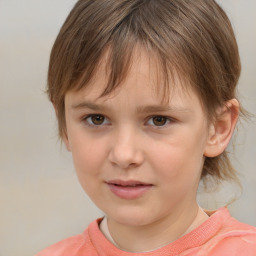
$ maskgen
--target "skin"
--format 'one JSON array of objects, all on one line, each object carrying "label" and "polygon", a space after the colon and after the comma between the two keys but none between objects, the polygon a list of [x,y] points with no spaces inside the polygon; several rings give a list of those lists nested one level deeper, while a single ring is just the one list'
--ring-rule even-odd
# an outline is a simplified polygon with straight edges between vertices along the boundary
[{"label": "skin", "polygon": [[[99,97],[107,81],[106,69],[107,61],[103,60],[100,65],[96,75],[89,85],[79,91],[68,91],[65,100],[66,125],[67,129],[64,139],[68,150],[72,152],[74,163],[78,178],[84,190],[98,207],[106,214],[111,235],[121,249],[132,252],[139,252],[152,250],[171,242],[200,225],[208,216],[203,212],[199,210],[196,200],[196,195],[205,156],[215,156],[222,153],[231,137],[237,118],[238,104],[236,100],[229,101],[229,109],[225,108],[219,110],[220,122],[209,124],[199,99],[195,92],[190,89],[186,93],[181,90],[178,80],[168,103],[164,103],[160,94],[156,94],[157,70],[150,61],[146,52],[141,50],[134,53],[133,64],[129,73],[118,89],[107,96]],[[121,180],[126,181],[135,180],[152,185],[143,195],[133,199],[124,199],[117,196],[111,191],[107,183],[111,180]]]}]

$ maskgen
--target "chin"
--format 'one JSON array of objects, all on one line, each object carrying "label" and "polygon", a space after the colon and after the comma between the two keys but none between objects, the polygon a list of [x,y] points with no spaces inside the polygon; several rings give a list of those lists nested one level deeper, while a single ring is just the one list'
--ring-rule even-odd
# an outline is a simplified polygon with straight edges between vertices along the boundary
[{"label": "chin", "polygon": [[123,225],[132,226],[137,226],[135,227],[143,226],[149,224],[153,221],[151,215],[151,219],[149,215],[150,213],[150,211],[144,212],[142,210],[138,209],[126,209],[129,207],[123,207],[123,209],[115,209],[115,211],[114,212],[110,211],[111,212],[106,212],[106,216],[107,215],[109,219],[111,219],[116,222]]}]

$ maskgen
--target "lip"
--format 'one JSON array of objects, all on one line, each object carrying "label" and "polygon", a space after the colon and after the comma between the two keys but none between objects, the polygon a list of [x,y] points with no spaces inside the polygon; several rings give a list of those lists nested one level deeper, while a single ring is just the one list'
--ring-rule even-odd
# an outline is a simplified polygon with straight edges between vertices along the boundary
[{"label": "lip", "polygon": [[112,193],[118,197],[124,199],[131,200],[136,199],[141,197],[153,187],[153,185],[148,183],[143,182],[134,180],[126,180],[128,181],[120,180],[109,180],[111,181],[107,181],[106,183]]}]

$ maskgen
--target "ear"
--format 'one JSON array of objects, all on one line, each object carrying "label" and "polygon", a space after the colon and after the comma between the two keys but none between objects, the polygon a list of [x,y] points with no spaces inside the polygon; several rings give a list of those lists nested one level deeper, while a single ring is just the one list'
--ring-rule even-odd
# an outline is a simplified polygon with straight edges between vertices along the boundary
[{"label": "ear", "polygon": [[[68,151],[72,151],[71,150],[70,144],[68,138],[67,131],[66,129],[61,133],[63,134],[59,134],[60,138],[64,141],[66,148]],[[58,116],[58,112],[56,107],[54,103],[52,102],[55,112],[57,118]]]},{"label": "ear", "polygon": [[219,109],[217,111],[217,117],[214,123],[210,124],[209,131],[209,133],[207,143],[204,154],[207,157],[215,157],[221,154],[226,148],[231,138],[235,128],[238,119],[239,113],[239,103],[236,99],[232,99],[228,101],[227,101],[225,105]]},{"label": "ear", "polygon": [[68,137],[66,130],[62,136],[62,138],[65,144],[66,148],[70,153],[71,151],[70,143]]}]

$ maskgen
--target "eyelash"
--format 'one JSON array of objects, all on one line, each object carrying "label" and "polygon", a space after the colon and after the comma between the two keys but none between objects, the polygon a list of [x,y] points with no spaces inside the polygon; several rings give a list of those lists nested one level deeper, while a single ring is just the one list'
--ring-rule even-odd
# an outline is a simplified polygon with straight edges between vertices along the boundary
[{"label": "eyelash", "polygon": [[[106,125],[105,123],[104,125],[105,120],[108,120],[104,115],[100,114],[91,114],[86,116],[81,120],[83,121],[87,124],[85,125],[96,128],[100,128],[101,126]],[[103,124],[98,124],[98,125],[93,123],[93,121],[89,119],[92,119],[94,117],[99,117],[103,118],[102,117],[104,118],[103,123]],[[110,123],[109,120],[108,123]]]},{"label": "eyelash", "polygon": [[[147,121],[148,124],[151,119],[152,121],[152,125],[151,123],[150,126],[161,128],[165,127],[165,126],[169,125],[169,124],[174,122],[174,119],[166,116],[160,115],[154,115],[156,116],[151,116]],[[157,125],[153,123],[154,122],[153,119],[156,118],[163,118],[164,120],[164,124],[162,125]]]},{"label": "eyelash", "polygon": [[[87,126],[95,128],[100,128],[105,125],[109,125],[110,123],[110,121],[104,115],[100,114],[91,114],[82,118],[82,122],[83,120]],[[175,122],[175,119],[166,116],[160,115],[155,115],[148,118],[146,123],[149,123],[151,119],[151,124],[148,125],[150,126],[160,128],[160,129],[170,124],[171,123]],[[165,121],[163,125],[155,125],[153,119],[156,118],[164,118],[164,122]],[[103,121],[103,123],[99,124],[95,124],[91,119],[94,117],[97,117],[104,118]]]}]

